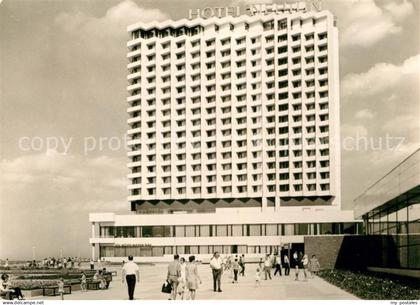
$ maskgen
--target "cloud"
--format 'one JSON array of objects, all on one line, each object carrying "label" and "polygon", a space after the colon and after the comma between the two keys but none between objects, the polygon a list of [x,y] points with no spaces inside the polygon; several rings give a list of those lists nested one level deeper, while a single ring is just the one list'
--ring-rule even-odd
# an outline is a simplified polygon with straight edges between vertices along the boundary
[{"label": "cloud", "polygon": [[376,64],[366,72],[360,73],[353,73],[346,75],[342,83],[342,91],[344,97],[367,97],[386,91],[391,91],[406,77],[413,77],[417,79],[419,78],[420,64],[420,54],[419,54],[405,60],[401,65],[396,65],[388,63],[380,63]]},{"label": "cloud", "polygon": [[133,0],[126,0],[108,9],[104,16],[98,18],[94,16],[86,14],[82,12],[74,12],[70,13],[66,12],[61,13],[56,17],[55,22],[73,37],[80,47],[95,54],[107,55],[113,55],[113,51],[118,50],[125,50],[125,46],[124,41],[128,39],[128,35],[126,29],[128,25],[141,21],[146,23],[148,22],[164,20],[170,18],[167,14],[158,9],[148,9],[138,6]]},{"label": "cloud", "polygon": [[369,47],[382,40],[389,35],[394,35],[402,32],[401,21],[413,13],[414,9],[412,4],[406,0],[400,1],[391,1],[383,7],[379,6],[374,0],[355,0],[351,1],[340,1],[340,11],[343,11],[340,20],[342,32],[342,46],[346,46]]},{"label": "cloud", "polygon": [[355,115],[355,118],[358,119],[370,119],[374,118],[375,115],[374,114],[370,109],[361,109],[363,110],[359,110]]},{"label": "cloud", "polygon": [[105,36],[109,34],[120,35],[121,30],[125,31],[127,26],[140,21],[145,22],[160,21],[168,18],[167,14],[158,9],[148,9],[138,6],[133,0],[126,0],[108,9],[104,16],[99,18],[81,13],[83,12],[70,13],[65,12],[58,15],[55,21],[68,31],[76,31],[81,29],[88,32],[97,34],[101,36]]},{"label": "cloud", "polygon": [[11,160],[2,160],[0,164],[1,173],[0,182],[4,189],[25,189],[28,187],[39,185],[48,185],[49,188],[56,188],[61,189],[66,188],[89,189],[96,191],[105,193],[110,191],[114,188],[118,188],[128,184],[124,176],[127,172],[124,161],[103,156],[90,159],[74,155],[60,154],[53,150],[49,150],[44,154],[24,155]]},{"label": "cloud", "polygon": [[[65,155],[51,150],[43,154],[24,155],[8,160],[3,159],[0,164],[0,174],[1,197],[0,210],[5,213],[0,213],[0,230],[9,234],[3,234],[0,240],[0,257],[12,257],[18,259],[30,258],[32,245],[36,245],[38,256],[43,257],[53,255],[57,247],[64,246],[66,255],[89,255],[89,245],[88,240],[90,233],[88,214],[94,212],[105,212],[128,213],[130,208],[126,200],[127,195],[126,164],[125,158],[120,159],[103,156],[92,158],[76,155]],[[15,215],[19,218],[9,219],[10,215]]]},{"label": "cloud", "polygon": [[[401,127],[408,131],[409,130],[420,130],[420,122],[418,118],[418,113],[411,113],[409,114],[397,115],[393,117],[393,120],[386,121],[383,125],[383,129],[391,131],[392,130],[396,129],[396,127]],[[420,142],[418,145],[420,146]]]},{"label": "cloud", "polygon": [[363,192],[367,187],[382,177],[392,168],[419,147],[420,129],[420,123],[418,119],[420,114],[419,101],[420,54],[408,58],[399,63],[390,63],[386,62],[378,63],[360,73],[353,73],[345,76],[341,83],[341,90],[342,94],[341,105],[342,112],[341,117],[342,153],[343,177],[342,181],[343,189],[343,204],[347,207],[351,206],[353,200],[356,195]]},{"label": "cloud", "polygon": [[359,125],[353,124],[342,124],[341,128],[341,132],[344,138],[347,137],[353,137],[360,136],[364,137],[368,135],[368,132],[365,126],[358,124]]},{"label": "cloud", "polygon": [[414,9],[413,4],[407,0],[402,0],[404,1],[390,2],[384,6],[385,9],[388,13],[392,15],[394,19],[399,21],[402,20],[413,13]]}]

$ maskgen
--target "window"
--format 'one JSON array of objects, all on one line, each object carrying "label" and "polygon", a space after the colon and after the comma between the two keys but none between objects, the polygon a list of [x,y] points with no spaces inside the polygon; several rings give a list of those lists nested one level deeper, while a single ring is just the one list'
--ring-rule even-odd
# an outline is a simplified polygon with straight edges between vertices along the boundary
[{"label": "window", "polygon": [[283,20],[278,21],[278,27],[280,30],[288,28],[287,27],[287,19],[283,19]]},{"label": "window", "polygon": [[248,235],[251,236],[261,236],[262,234],[261,229],[261,225],[259,224],[251,224],[253,225],[248,225],[247,227],[249,235],[248,233]]},{"label": "window", "polygon": [[191,225],[187,225],[189,226],[185,226],[185,237],[195,237],[195,226]]},{"label": "window", "polygon": [[217,225],[216,228],[216,236],[228,236],[228,234],[227,225]]}]

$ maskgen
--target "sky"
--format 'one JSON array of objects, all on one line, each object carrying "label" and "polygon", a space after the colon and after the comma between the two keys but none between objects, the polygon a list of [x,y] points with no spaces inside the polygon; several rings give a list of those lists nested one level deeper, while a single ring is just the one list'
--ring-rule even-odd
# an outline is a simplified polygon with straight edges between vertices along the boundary
[{"label": "sky", "polygon": [[[127,185],[127,160],[124,139],[126,128],[127,25],[140,21],[144,22],[186,18],[189,8],[197,8],[271,2],[270,0],[251,1],[247,0],[126,0],[122,1],[106,0],[48,0],[22,1],[0,0],[0,258],[31,259],[33,246],[37,258],[53,255],[58,256],[61,248],[65,256],[90,256],[88,214],[92,212],[129,212]],[[324,0],[321,5],[337,16],[340,40],[340,70],[342,165],[342,207],[352,209],[354,198],[419,147],[420,113],[419,86],[420,61],[419,38],[419,0]]]}]

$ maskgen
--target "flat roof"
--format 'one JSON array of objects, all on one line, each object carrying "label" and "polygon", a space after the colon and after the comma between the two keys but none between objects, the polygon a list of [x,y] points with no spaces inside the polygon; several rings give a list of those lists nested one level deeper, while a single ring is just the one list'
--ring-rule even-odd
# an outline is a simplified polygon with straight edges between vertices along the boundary
[{"label": "flat roof", "polygon": [[375,210],[389,208],[394,205],[401,203],[409,204],[420,199],[420,148],[419,148],[392,169],[384,176],[368,188],[354,200],[354,209],[355,217],[359,218],[368,213]]}]

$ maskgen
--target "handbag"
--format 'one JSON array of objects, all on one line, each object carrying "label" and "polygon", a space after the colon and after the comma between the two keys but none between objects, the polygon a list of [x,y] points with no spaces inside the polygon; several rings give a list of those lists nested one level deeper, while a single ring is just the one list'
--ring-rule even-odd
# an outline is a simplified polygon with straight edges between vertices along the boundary
[{"label": "handbag", "polygon": [[172,288],[171,284],[167,281],[166,280],[162,286],[161,292],[164,293],[170,294],[172,292]]}]

